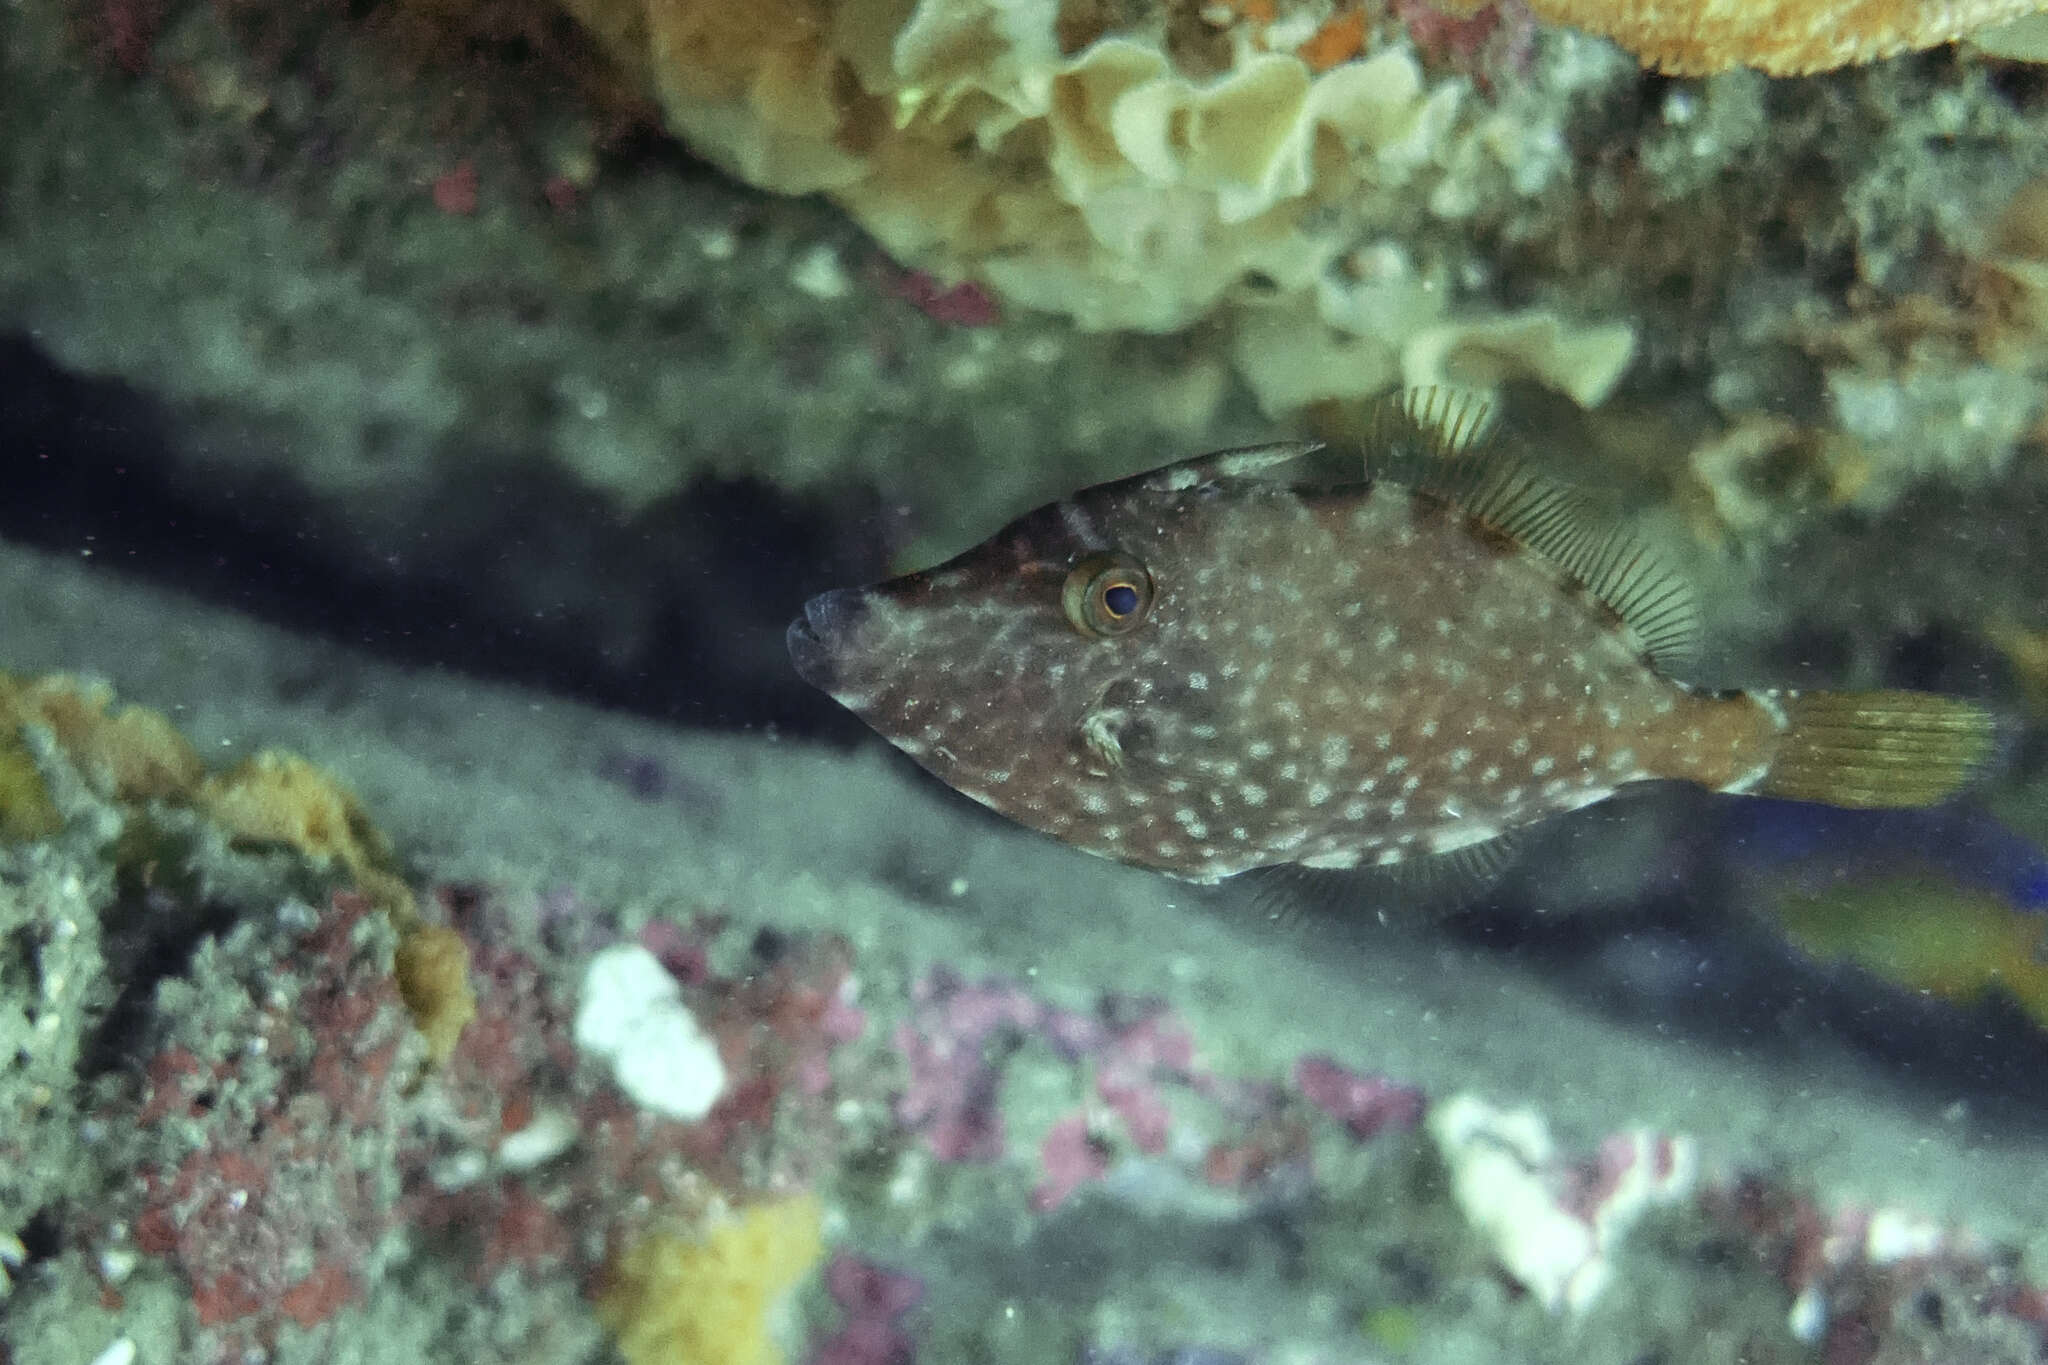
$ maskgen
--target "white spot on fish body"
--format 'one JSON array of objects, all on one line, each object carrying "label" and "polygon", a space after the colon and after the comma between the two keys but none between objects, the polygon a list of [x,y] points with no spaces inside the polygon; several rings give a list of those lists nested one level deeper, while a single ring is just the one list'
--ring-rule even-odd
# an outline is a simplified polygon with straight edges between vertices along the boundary
[{"label": "white spot on fish body", "polygon": [[1190,689],[1199,691],[1207,689],[1209,684],[1208,676],[1201,672],[1191,672],[1187,677],[1187,684]]},{"label": "white spot on fish body", "polygon": [[1263,806],[1269,797],[1267,789],[1255,783],[1245,783],[1239,789],[1239,794],[1248,805],[1257,806]]},{"label": "white spot on fish body", "polygon": [[1331,789],[1325,784],[1318,782],[1312,784],[1307,788],[1306,795],[1307,804],[1312,807],[1319,807],[1327,803],[1331,797],[1332,793]]},{"label": "white spot on fish body", "polygon": [[1439,723],[1434,717],[1422,722],[1418,732],[1424,738],[1432,738],[1438,733]]},{"label": "white spot on fish body", "polygon": [[1325,767],[1336,768],[1344,766],[1350,760],[1351,748],[1349,739],[1341,735],[1330,735],[1323,740],[1320,749],[1320,756]]},{"label": "white spot on fish body", "polygon": [[1370,811],[1369,803],[1357,800],[1353,800],[1346,803],[1342,809],[1342,813],[1345,819],[1351,821],[1360,821],[1366,818]]},{"label": "white spot on fish body", "polygon": [[1549,756],[1538,757],[1531,765],[1530,770],[1533,776],[1541,777],[1550,772],[1555,767],[1555,760]]}]

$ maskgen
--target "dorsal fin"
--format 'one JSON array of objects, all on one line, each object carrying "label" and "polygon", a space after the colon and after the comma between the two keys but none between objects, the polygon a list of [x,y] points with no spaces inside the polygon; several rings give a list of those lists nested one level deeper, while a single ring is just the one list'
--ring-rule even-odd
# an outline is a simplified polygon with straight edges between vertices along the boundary
[{"label": "dorsal fin", "polygon": [[1700,612],[1690,584],[1629,530],[1609,524],[1579,493],[1486,442],[1490,414],[1484,401],[1431,387],[1386,400],[1375,409],[1364,461],[1369,473],[1455,507],[1490,531],[1534,551],[1616,614],[1655,669],[1670,676],[1684,676],[1696,662],[1701,630]]},{"label": "dorsal fin", "polygon": [[1165,492],[1179,491],[1222,480],[1272,476],[1271,472],[1323,449],[1322,441],[1301,440],[1277,442],[1205,453],[1162,466],[1135,477],[1134,482],[1147,489]]}]

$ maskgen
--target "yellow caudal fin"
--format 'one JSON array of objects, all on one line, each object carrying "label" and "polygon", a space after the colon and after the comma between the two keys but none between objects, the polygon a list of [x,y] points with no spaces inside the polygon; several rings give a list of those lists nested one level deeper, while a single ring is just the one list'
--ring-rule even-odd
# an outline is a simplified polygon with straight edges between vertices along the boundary
[{"label": "yellow caudal fin", "polygon": [[1852,808],[1895,808],[1935,804],[1957,793],[1990,762],[1999,729],[1994,714],[1973,703],[1931,694],[1906,691],[1787,693],[1776,698],[1788,721],[1768,773],[1755,791],[1762,794]]}]

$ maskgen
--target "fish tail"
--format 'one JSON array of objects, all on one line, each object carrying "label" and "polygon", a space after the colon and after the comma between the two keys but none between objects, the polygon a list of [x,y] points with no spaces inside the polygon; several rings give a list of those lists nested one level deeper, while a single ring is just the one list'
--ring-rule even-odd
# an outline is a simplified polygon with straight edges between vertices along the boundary
[{"label": "fish tail", "polygon": [[1894,808],[1933,805],[1955,795],[1991,764],[2001,729],[1993,713],[1974,703],[1932,694],[1899,690],[1859,692],[1780,693],[1770,699],[1785,717],[1776,753],[1762,780],[1753,790],[1760,794],[1852,808]]}]

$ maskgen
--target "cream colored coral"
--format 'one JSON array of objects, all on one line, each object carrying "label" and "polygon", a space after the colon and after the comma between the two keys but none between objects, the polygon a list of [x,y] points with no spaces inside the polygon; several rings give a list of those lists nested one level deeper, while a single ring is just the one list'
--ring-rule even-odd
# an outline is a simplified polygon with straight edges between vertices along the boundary
[{"label": "cream colored coral", "polygon": [[1372,203],[1435,166],[1502,162],[1517,193],[1536,193],[1550,172],[1504,165],[1529,151],[1498,128],[1457,131],[1466,85],[1457,78],[1430,84],[1405,42],[1384,44],[1318,73],[1290,51],[1268,50],[1243,29],[1223,33],[1191,64],[1186,40],[1169,45],[1157,11],[1135,11],[1129,25],[1076,40],[1056,0],[766,0],[739,10],[692,0],[563,0],[650,82],[676,128],[700,150],[750,182],[781,191],[831,193],[897,258],[946,278],[978,277],[1008,303],[1069,314],[1083,328],[1175,331],[1221,310],[1237,317],[1240,365],[1269,410],[1284,410],[1316,396],[1369,393],[1408,373],[1462,368],[1535,377],[1586,400],[1605,392],[1628,349],[1612,329],[1580,336],[1551,316],[1464,319],[1442,333],[1444,296],[1343,313],[1338,328],[1287,329],[1284,317],[1315,319],[1328,272],[1373,214]]},{"label": "cream colored coral", "polygon": [[2048,8],[2041,0],[1531,0],[1531,9],[1550,22],[1573,25],[1608,36],[1650,66],[1678,74],[1706,74],[1749,65],[1777,75],[1801,74],[1861,63],[1952,41]]},{"label": "cream colored coral", "polygon": [[1622,324],[1574,325],[1545,310],[1532,310],[1443,323],[1420,330],[1405,342],[1400,359],[1404,386],[1489,389],[1510,379],[1532,380],[1565,393],[1583,406],[1597,406],[1616,383],[1634,352],[1634,329]]}]

